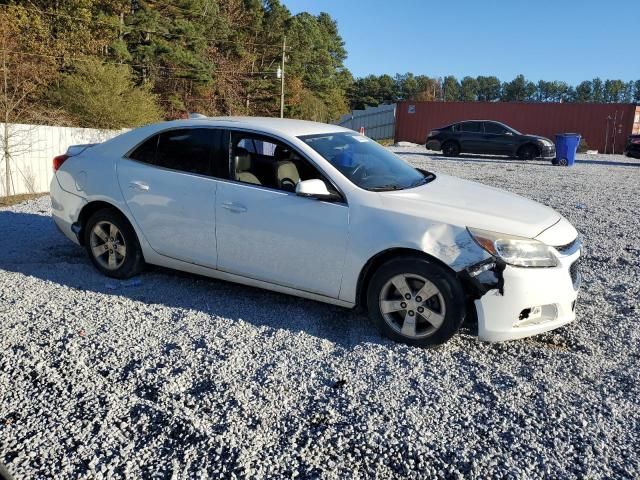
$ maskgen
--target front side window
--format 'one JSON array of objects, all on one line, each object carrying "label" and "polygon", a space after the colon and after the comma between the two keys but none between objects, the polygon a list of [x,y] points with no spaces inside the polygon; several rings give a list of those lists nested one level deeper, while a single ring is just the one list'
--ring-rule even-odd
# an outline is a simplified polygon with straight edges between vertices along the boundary
[{"label": "front side window", "polygon": [[298,137],[339,170],[350,181],[361,188],[374,191],[397,190],[411,188],[425,183],[431,179],[432,175],[426,176],[405,162],[399,157],[372,140],[354,132],[340,132],[328,134],[310,135]]},{"label": "front side window", "polygon": [[232,137],[231,153],[232,157],[232,174],[235,180],[243,182],[291,192],[295,191],[296,186],[299,181],[314,179],[320,179],[324,181],[330,191],[336,193],[333,187],[317,169],[297,152],[286,144],[275,139],[257,134],[240,132],[233,132]]},{"label": "front side window", "polygon": [[485,122],[484,125],[485,133],[490,134],[504,135],[505,134],[510,131],[506,128],[506,127],[498,123],[490,122]]}]

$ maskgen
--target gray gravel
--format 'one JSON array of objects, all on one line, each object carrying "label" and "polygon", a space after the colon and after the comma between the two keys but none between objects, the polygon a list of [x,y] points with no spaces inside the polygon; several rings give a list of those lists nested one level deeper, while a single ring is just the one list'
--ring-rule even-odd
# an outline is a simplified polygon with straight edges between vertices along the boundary
[{"label": "gray gravel", "polygon": [[142,274],[137,282],[113,282],[96,273],[83,251],[62,237],[53,226],[47,197],[0,211],[0,459],[17,478],[120,478],[257,477],[388,478],[392,477],[505,478],[632,478],[640,476],[639,272],[640,242],[639,215],[640,161],[611,156],[585,157],[573,168],[552,167],[541,161],[524,163],[492,157],[445,159],[418,147],[393,149],[418,166],[504,188],[548,204],[566,216],[585,236],[584,282],[578,305],[578,321],[553,333],[502,344],[480,343],[465,329],[442,348],[427,350],[398,345],[379,337],[364,315],[311,301],[157,269]]}]

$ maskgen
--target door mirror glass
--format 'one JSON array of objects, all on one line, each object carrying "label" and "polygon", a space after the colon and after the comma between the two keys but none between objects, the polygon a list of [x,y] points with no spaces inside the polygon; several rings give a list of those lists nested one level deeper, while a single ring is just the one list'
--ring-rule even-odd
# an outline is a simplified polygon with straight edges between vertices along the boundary
[{"label": "door mirror glass", "polygon": [[328,189],[324,181],[317,179],[308,179],[310,180],[299,181],[295,187],[295,191],[298,196],[312,197],[322,199],[330,199],[334,196]]}]

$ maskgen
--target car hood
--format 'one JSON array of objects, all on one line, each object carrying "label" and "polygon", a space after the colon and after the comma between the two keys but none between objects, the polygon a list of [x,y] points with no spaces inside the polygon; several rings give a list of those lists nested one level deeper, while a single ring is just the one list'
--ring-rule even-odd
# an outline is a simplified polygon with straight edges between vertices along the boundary
[{"label": "car hood", "polygon": [[532,140],[545,140],[553,143],[554,142],[550,139],[549,138],[538,135],[530,134],[523,134],[522,136]]},{"label": "car hood", "polygon": [[439,174],[433,181],[420,187],[399,191],[383,192],[380,196],[384,208],[402,214],[422,217],[426,219],[467,227],[477,228],[529,238],[533,238],[560,221],[562,217],[552,209],[539,203],[509,192],[451,176]]}]

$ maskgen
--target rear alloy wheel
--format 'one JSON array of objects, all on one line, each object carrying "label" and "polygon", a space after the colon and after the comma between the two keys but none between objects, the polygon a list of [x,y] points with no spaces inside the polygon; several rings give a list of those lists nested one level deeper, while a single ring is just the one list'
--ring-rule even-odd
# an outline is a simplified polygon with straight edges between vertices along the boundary
[{"label": "rear alloy wheel", "polygon": [[532,145],[525,145],[520,149],[518,153],[518,157],[522,160],[532,160],[538,157],[539,153],[536,147]]},{"label": "rear alloy wheel", "polygon": [[464,317],[464,294],[457,278],[443,267],[423,259],[406,257],[393,260],[380,267],[371,280],[368,293],[368,302],[370,317],[382,332],[391,339],[412,345],[423,346],[439,344],[449,339],[458,329]]},{"label": "rear alloy wheel", "polygon": [[85,226],[85,246],[94,265],[104,274],[111,277],[125,279],[136,275],[142,270],[143,262],[141,251],[134,231],[127,221],[117,211],[109,209],[99,211],[92,215]]},{"label": "rear alloy wheel", "polygon": [[446,156],[454,157],[459,155],[460,153],[460,149],[459,145],[455,142],[445,142],[442,148],[443,155]]}]

